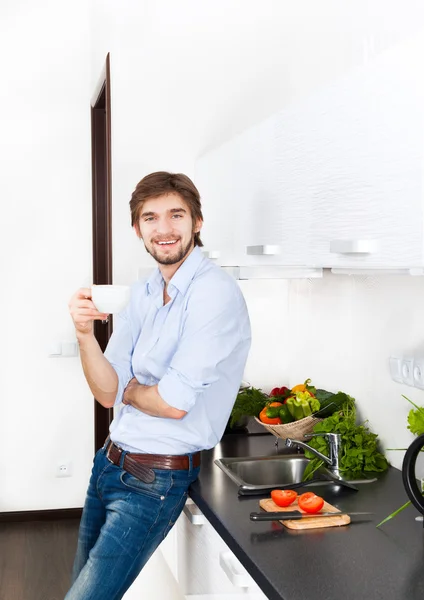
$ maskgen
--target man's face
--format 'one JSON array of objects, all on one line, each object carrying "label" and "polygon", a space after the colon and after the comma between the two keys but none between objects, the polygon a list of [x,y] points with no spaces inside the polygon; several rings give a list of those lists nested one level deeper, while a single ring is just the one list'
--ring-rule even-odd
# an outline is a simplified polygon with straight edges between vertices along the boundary
[{"label": "man's face", "polygon": [[194,233],[200,231],[202,222],[193,223],[190,211],[183,199],[178,194],[170,193],[146,201],[143,206],[136,231],[143,240],[146,250],[161,265],[174,265],[183,261],[194,246]]}]

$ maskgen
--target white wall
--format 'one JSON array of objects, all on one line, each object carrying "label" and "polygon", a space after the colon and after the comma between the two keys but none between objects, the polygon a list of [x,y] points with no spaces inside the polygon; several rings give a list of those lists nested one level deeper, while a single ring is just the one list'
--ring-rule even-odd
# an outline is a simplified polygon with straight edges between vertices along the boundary
[{"label": "white wall", "polygon": [[[77,359],[48,359],[47,354],[50,341],[74,339],[73,329],[66,304],[74,290],[91,280],[91,205],[89,82],[89,32],[84,0],[78,0],[71,5],[46,0],[35,3],[19,1],[0,6],[0,52],[2,64],[2,90],[0,98],[0,154],[1,166],[0,193],[2,208],[0,223],[0,268],[3,282],[1,298],[2,323],[0,437],[3,449],[0,460],[0,511],[45,509],[80,506],[87,483],[93,446],[93,404]],[[55,479],[56,462],[63,460],[73,460],[74,476],[68,479]]]},{"label": "white wall", "polygon": [[[407,415],[411,407],[401,395],[405,395],[418,404],[424,406],[424,391],[391,381],[388,363],[389,356],[413,356],[416,351],[422,356],[424,339],[424,281],[423,277],[397,276],[341,276],[325,271],[323,279],[299,280],[268,282],[256,281],[240,282],[249,306],[254,340],[244,375],[251,384],[269,391],[272,387],[284,385],[292,386],[310,377],[316,386],[335,392],[341,390],[356,398],[359,419],[369,421],[368,425],[380,438],[382,448],[406,448],[414,438],[407,428]],[[404,452],[387,452],[388,459],[395,467],[401,467]]]},{"label": "white wall", "polygon": [[[3,212],[0,222],[0,270],[9,292],[0,296],[5,344],[1,350],[2,393],[0,433],[4,451],[0,459],[1,488],[0,511],[82,506],[91,464],[93,445],[93,405],[77,359],[47,359],[47,345],[54,339],[73,339],[72,325],[67,312],[67,301],[76,288],[91,281],[91,179],[89,101],[107,53],[111,52],[112,86],[113,240],[115,283],[134,281],[139,266],[151,264],[129,227],[128,199],[137,182],[150,171],[164,169],[192,173],[198,155],[291,102],[295,102],[415,32],[422,22],[421,0],[386,0],[324,1],[256,0],[173,1],[135,0],[77,0],[71,6],[61,2],[3,2],[0,11],[0,47],[2,59],[2,93],[0,100],[2,174],[0,184]],[[341,388],[354,394],[375,425],[381,417],[374,384],[381,385],[395,408],[399,389],[388,381],[384,368],[385,347],[369,343],[384,325],[383,312],[375,309],[375,322],[361,316],[365,309],[351,305],[362,293],[348,289],[341,279],[313,283],[251,282],[242,283],[251,311],[255,337],[246,373],[247,380],[266,389],[277,383],[293,382],[311,375],[318,385]],[[329,347],[318,362],[312,346],[304,350],[305,321],[309,323],[315,343],[330,326],[330,338],[336,338],[336,329],[327,323],[332,302],[337,308],[350,307],[361,327],[352,331],[349,315],[339,312],[338,327],[346,331],[346,344],[360,372],[346,370],[339,353]],[[386,280],[387,318],[396,323],[397,300],[417,306],[405,316],[407,331],[419,331],[420,281]],[[68,479],[54,478],[56,460],[73,460],[74,476]],[[387,343],[402,347],[406,339],[399,327]],[[382,366],[378,375],[361,369],[368,359]],[[381,419],[382,438],[389,442],[386,422]],[[365,306],[373,307],[380,295],[370,295]],[[398,421],[407,413],[400,400]],[[291,332],[304,332],[295,345]]]},{"label": "white wall", "polygon": [[[422,351],[424,314],[424,278],[386,276],[376,277],[346,277],[347,281],[340,282],[336,275],[309,287],[301,286],[294,293],[303,297],[303,306],[294,319],[299,330],[310,331],[317,346],[321,340],[328,339],[329,345],[320,352],[319,368],[310,346],[304,351],[302,362],[299,355],[293,357],[293,374],[299,373],[302,368],[313,369],[329,386],[331,376],[335,386],[344,386],[357,400],[362,417],[369,419],[370,428],[379,434],[384,448],[400,448],[408,446],[414,437],[407,429],[406,417],[411,407],[400,395],[404,394],[424,407],[424,395],[423,391],[393,382],[389,376],[388,356],[407,356]],[[396,466],[401,466],[403,453],[390,452],[387,457]],[[333,322],[330,336],[326,336],[325,320]],[[315,326],[310,326],[313,314]],[[337,364],[335,376],[332,364]],[[343,332],[347,334],[344,342]]]}]

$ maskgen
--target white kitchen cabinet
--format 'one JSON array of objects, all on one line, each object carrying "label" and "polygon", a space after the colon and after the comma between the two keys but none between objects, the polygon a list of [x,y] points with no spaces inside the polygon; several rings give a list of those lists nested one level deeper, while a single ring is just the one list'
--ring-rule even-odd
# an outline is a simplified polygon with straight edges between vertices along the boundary
[{"label": "white kitchen cabinet", "polygon": [[123,600],[140,600],[148,598],[150,600],[185,600],[177,581],[169,567],[168,561],[164,558],[161,545],[150,558],[140,573],[131,586],[123,596]]},{"label": "white kitchen cabinet", "polygon": [[[231,163],[227,163],[221,153],[213,151],[207,155],[207,160],[200,160],[196,166],[196,174],[194,181],[200,191],[204,221],[201,233],[201,238],[204,244],[203,253],[217,264],[225,266],[236,266],[238,262],[235,254],[237,229],[236,216],[237,209],[234,200],[236,196],[234,189],[235,181],[231,174]],[[215,176],[218,172],[220,176]]]},{"label": "white kitchen cabinet", "polygon": [[241,595],[246,600],[266,600],[266,597],[216,531],[193,502],[188,500],[185,509],[175,525],[177,544],[177,578],[180,589],[187,600],[233,600]]},{"label": "white kitchen cabinet", "polygon": [[271,265],[296,266],[305,264],[307,250],[304,237],[306,213],[287,195],[279,194],[280,165],[276,157],[277,114],[247,130],[221,146],[205,155],[197,161],[195,181],[201,194],[205,221],[202,233],[206,250],[220,254],[217,263],[226,266],[267,266]]},{"label": "white kitchen cabinet", "polygon": [[[310,213],[308,240],[308,261],[311,266],[345,268],[416,268],[424,265],[423,209],[424,205],[423,185],[424,163],[424,112],[423,43],[396,48],[384,53],[367,65],[308,100],[296,115],[296,138],[301,141],[298,149],[303,179],[304,201]],[[283,164],[291,151],[287,143],[286,127],[282,125],[279,153]],[[286,115],[280,113],[280,123],[284,124]],[[417,52],[421,47],[421,58],[418,62]]]},{"label": "white kitchen cabinet", "polygon": [[424,41],[417,38],[395,46],[306,99],[293,104],[205,155],[197,163],[198,184],[205,201],[205,239],[215,249],[222,249],[221,264],[235,264],[246,267],[271,266],[345,269],[350,270],[394,269],[421,275],[424,264],[424,84],[423,70]]}]

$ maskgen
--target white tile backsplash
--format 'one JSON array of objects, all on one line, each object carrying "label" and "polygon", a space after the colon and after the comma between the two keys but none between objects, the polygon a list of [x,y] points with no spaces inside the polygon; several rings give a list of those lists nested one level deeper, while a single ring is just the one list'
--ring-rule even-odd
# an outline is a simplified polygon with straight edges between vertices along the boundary
[{"label": "white tile backsplash", "polygon": [[252,344],[245,371],[244,379],[256,387],[260,387],[267,392],[281,381],[285,380],[289,371],[289,365],[291,348],[288,337],[289,327],[289,285],[288,280],[245,280],[238,282],[246,300],[250,316],[252,332]]},{"label": "white tile backsplash", "polygon": [[[407,428],[406,418],[411,405],[400,395],[404,394],[420,405],[424,406],[424,391],[394,382],[390,375],[388,359],[391,355],[404,356],[424,353],[424,278],[405,276],[348,276],[334,275],[326,270],[322,279],[239,282],[247,302],[252,324],[252,347],[245,372],[245,380],[267,392],[274,386],[293,385],[310,377],[314,385],[333,391],[341,390],[355,397],[360,418],[367,419],[372,430],[379,435],[383,448],[406,448],[414,438]],[[401,467],[404,452],[388,452],[387,457],[394,466]]]}]

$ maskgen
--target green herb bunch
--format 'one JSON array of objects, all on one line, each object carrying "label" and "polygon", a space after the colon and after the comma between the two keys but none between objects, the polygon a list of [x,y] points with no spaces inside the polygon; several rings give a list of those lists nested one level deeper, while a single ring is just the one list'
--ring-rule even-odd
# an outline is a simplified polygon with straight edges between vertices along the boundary
[{"label": "green herb bunch", "polygon": [[251,387],[240,390],[236,398],[230,417],[230,427],[233,427],[236,422],[242,417],[246,415],[249,416],[257,416],[270,400],[269,396],[260,389],[252,387]]},{"label": "green herb bunch", "polygon": [[419,436],[424,434],[424,408],[418,406],[405,396],[402,396],[415,407],[415,409],[411,409],[408,415],[407,422],[408,420],[408,428],[414,435]]},{"label": "green herb bunch", "polygon": [[[339,433],[341,437],[340,471],[358,475],[365,471],[385,471],[388,467],[388,463],[385,457],[378,449],[378,437],[375,433],[371,432],[365,423],[356,425],[356,410],[354,398],[338,391],[338,395],[344,395],[344,401],[341,409],[322,421],[316,424],[313,430],[314,433]],[[304,473],[303,480],[310,479],[315,471],[324,465],[324,461],[315,456],[312,452],[305,451],[305,457],[311,459]],[[328,445],[324,437],[316,437],[309,439],[308,444],[326,456],[328,456]]]},{"label": "green herb bunch", "polygon": [[[424,434],[424,407],[420,407],[417,405],[404,395],[402,393],[402,397],[408,401],[414,408],[409,411],[407,419],[408,424],[408,428],[414,435],[419,436]],[[403,510],[412,504],[410,500],[402,506],[396,510],[387,517],[376,526],[379,527],[383,524],[390,520],[398,514]],[[390,450],[408,450],[405,448],[401,449],[387,449]],[[424,487],[423,492],[424,494]]]}]

